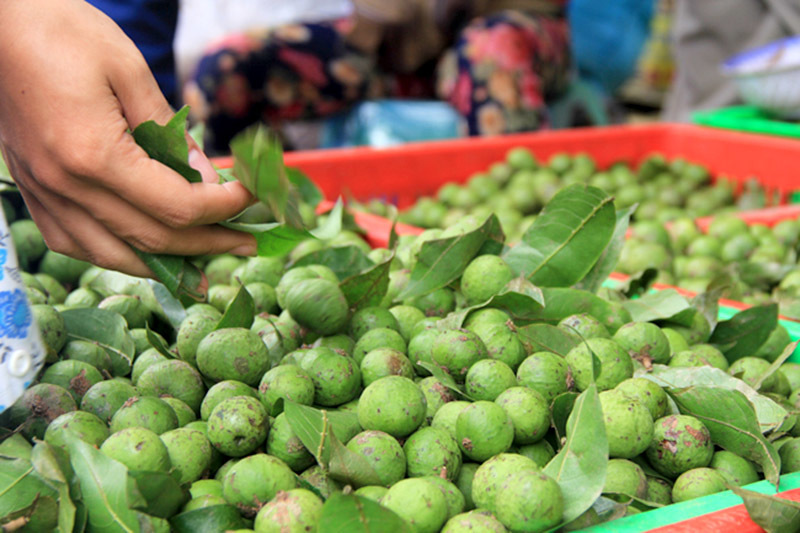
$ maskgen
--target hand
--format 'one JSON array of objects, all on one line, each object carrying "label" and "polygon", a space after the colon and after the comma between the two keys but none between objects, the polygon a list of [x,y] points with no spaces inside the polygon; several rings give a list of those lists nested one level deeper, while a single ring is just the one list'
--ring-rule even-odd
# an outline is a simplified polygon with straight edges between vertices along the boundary
[{"label": "hand", "polygon": [[137,48],[114,22],[92,6],[80,0],[0,1],[0,147],[26,203],[49,248],[109,268],[140,276],[153,276],[129,246],[148,252],[190,255],[229,253],[252,256],[257,248],[251,235],[222,228],[214,223],[230,218],[250,204],[252,197],[238,182],[219,184],[211,164],[192,141],[190,145],[190,164],[202,173],[205,182],[192,184],[167,167],[149,158],[128,132],[148,119],[164,125],[173,114]]}]

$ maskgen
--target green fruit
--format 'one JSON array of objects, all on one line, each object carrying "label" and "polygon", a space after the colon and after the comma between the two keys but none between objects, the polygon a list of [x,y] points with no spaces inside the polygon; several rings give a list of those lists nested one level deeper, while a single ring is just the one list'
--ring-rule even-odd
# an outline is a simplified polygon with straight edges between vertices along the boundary
[{"label": "green fruit", "polygon": [[486,347],[477,335],[467,330],[462,329],[443,330],[434,340],[431,352],[433,362],[449,373],[457,383],[463,383],[470,367],[478,361],[487,357]]},{"label": "green fruit", "polygon": [[725,479],[720,473],[713,469],[700,467],[701,468],[694,468],[683,473],[677,478],[673,486],[672,495],[673,502],[677,503],[717,493],[726,490],[726,484]]},{"label": "green fruit", "polygon": [[169,395],[186,403],[195,413],[199,413],[205,393],[205,388],[200,373],[192,366],[182,360],[169,360],[154,364],[146,369],[139,377],[137,385],[141,394],[154,396]]},{"label": "green fruit", "polygon": [[61,351],[67,340],[67,335],[66,326],[63,318],[59,312],[49,305],[43,304],[31,305],[31,310],[34,322],[38,325],[43,341],[48,352],[55,354]]},{"label": "green fruit", "polygon": [[200,408],[201,419],[206,421],[215,407],[224,400],[237,396],[249,396],[255,398],[259,397],[253,388],[241,382],[233,380],[226,380],[214,384],[207,392],[203,398]]},{"label": "green fruit", "polygon": [[406,457],[403,448],[393,436],[381,431],[367,430],[356,435],[346,445],[349,450],[363,456],[373,469],[384,486],[389,487],[393,485],[404,478],[406,473]]},{"label": "green fruit", "polygon": [[136,396],[139,393],[135,387],[127,383],[116,380],[102,381],[94,385],[83,395],[80,406],[80,410],[89,412],[95,415],[106,423],[110,421],[113,416],[122,405],[126,403],[129,398]]},{"label": "green fruit", "polygon": [[130,378],[132,383],[136,384],[139,378],[149,367],[161,362],[169,361],[169,359],[160,353],[154,348],[149,348],[136,357],[132,366]]},{"label": "green fruit", "polygon": [[301,472],[315,463],[315,459],[304,446],[299,438],[294,432],[290,425],[285,413],[281,413],[273,420],[268,436],[266,450],[269,455],[276,457],[286,463],[294,472]]},{"label": "green fruit", "polygon": [[82,396],[95,384],[103,381],[103,376],[95,367],[82,361],[74,360],[64,360],[55,363],[47,368],[41,376],[39,380],[43,383],[51,383],[62,387],[70,392],[77,403],[81,401]]},{"label": "green fruit", "polygon": [[9,427],[15,428],[22,426],[22,435],[29,439],[35,437],[40,439],[44,438],[46,429],[51,422],[63,414],[77,409],[76,402],[68,391],[59,386],[46,383],[39,383],[27,389],[8,410],[8,417]]},{"label": "green fruit", "polygon": [[197,420],[197,416],[194,410],[182,400],[169,396],[162,396],[161,399],[168,404],[175,414],[178,421],[178,428],[184,427],[187,424]]},{"label": "green fruit", "polygon": [[514,169],[533,169],[537,168],[538,164],[534,155],[527,148],[521,147],[516,147],[509,150],[506,156],[507,163]]},{"label": "green fruit", "polygon": [[44,273],[39,273],[34,275],[35,277],[42,287],[47,297],[48,303],[55,304],[64,303],[67,295],[66,289],[53,277]]},{"label": "green fruit", "polygon": [[388,348],[377,348],[367,353],[361,363],[360,367],[363,386],[367,386],[378,379],[391,375],[398,375],[413,379],[415,376],[414,370],[411,363],[405,355],[399,351]]},{"label": "green fruit", "polygon": [[145,427],[128,427],[115,432],[106,439],[99,450],[106,455],[125,465],[129,470],[140,470],[154,472],[167,472],[171,468],[171,464],[168,450],[157,434]]},{"label": "green fruit", "polygon": [[[284,266],[282,259],[275,257],[251,257],[247,261],[241,268],[238,281],[246,285],[255,282],[262,282],[274,287],[279,283]],[[235,280],[227,280],[230,282]]]},{"label": "green fruit", "polygon": [[448,288],[444,287],[433,291],[425,295],[412,298],[404,302],[404,304],[413,306],[421,310],[427,317],[436,316],[442,317],[455,310],[455,296],[453,291]]},{"label": "green fruit", "polygon": [[361,426],[365,429],[369,429],[383,431],[397,438],[404,437],[414,432],[424,421],[426,412],[426,406],[424,394],[415,383],[407,378],[396,376],[389,376],[378,380],[369,385],[363,392],[359,401],[358,410],[358,419]]},{"label": "green fruit", "polygon": [[290,288],[286,295],[285,308],[298,323],[321,335],[331,335],[340,331],[347,324],[349,309],[347,300],[336,282],[323,279],[307,279],[300,282]]},{"label": "green fruit", "polygon": [[533,444],[521,446],[517,449],[517,453],[526,457],[534,461],[539,468],[544,468],[555,455],[555,452],[550,444],[547,440],[541,440]]},{"label": "green fruit", "polygon": [[348,355],[352,355],[354,351],[355,343],[350,337],[344,334],[339,334],[331,336],[322,337],[315,342],[314,347],[325,347],[340,351]]},{"label": "green fruit", "polygon": [[595,381],[599,390],[607,390],[613,388],[626,379],[632,377],[633,371],[632,359],[622,347],[611,339],[594,338],[578,345],[567,353],[565,359],[572,371],[575,384],[578,390],[583,391],[592,383],[593,371],[592,352],[598,358],[601,364],[601,370]]},{"label": "green fruit", "polygon": [[763,358],[770,362],[774,362],[781,354],[791,341],[788,331],[783,325],[779,324],[772,331],[765,342],[759,347],[753,355],[753,357]]},{"label": "green fruit", "polygon": [[444,478],[436,476],[427,476],[422,478],[437,487],[442,493],[445,499],[447,511],[447,519],[448,519],[464,511],[465,503],[465,498],[456,485]]},{"label": "green fruit", "polygon": [[143,427],[149,429],[159,435],[165,432],[178,427],[178,420],[173,410],[160,398],[145,396],[139,397],[135,396],[127,400],[116,412],[111,419],[110,428],[113,434],[125,428],[136,427]]},{"label": "green fruit", "polygon": [[382,499],[381,504],[397,514],[408,522],[415,533],[434,533],[439,531],[447,519],[447,503],[445,497],[439,488],[423,478],[409,478],[401,481],[392,486]]},{"label": "green fruit", "polygon": [[312,492],[305,489],[299,488],[286,491],[281,491],[270,501],[259,510],[255,518],[254,529],[255,533],[304,533],[310,531],[316,531],[323,504],[322,500]]},{"label": "green fruit", "polygon": [[512,370],[516,371],[522,361],[526,358],[528,354],[525,347],[516,331],[516,327],[510,321],[506,323],[475,324],[468,328],[479,336],[486,347],[489,358],[501,361],[508,365]]},{"label": "green fruit", "polygon": [[297,487],[296,475],[280,460],[267,454],[257,453],[244,458],[235,463],[226,474],[222,481],[223,489],[223,496],[228,503],[238,508],[245,517],[254,517],[264,502],[268,502],[275,498],[279,491],[289,491]]},{"label": "green fruit", "polygon": [[603,494],[615,500],[623,503],[629,501],[632,497],[640,499],[645,499],[647,494],[648,482],[644,472],[640,466],[633,462],[625,459],[611,459],[608,463],[606,473],[606,480],[603,489]]},{"label": "green fruit", "polygon": [[412,364],[417,374],[421,376],[426,376],[431,375],[429,371],[421,366],[420,363],[425,363],[430,365],[434,365],[431,353],[434,340],[439,336],[440,330],[433,328],[429,328],[421,331],[412,337],[408,345],[407,351],[408,357]]},{"label": "green fruit", "polygon": [[223,400],[212,411],[208,419],[207,436],[212,445],[223,454],[233,457],[241,457],[250,453],[263,444],[269,431],[269,419],[268,414],[259,400],[248,396],[238,396]]},{"label": "green fruit", "polygon": [[179,483],[191,483],[198,480],[210,467],[212,455],[211,445],[206,437],[202,432],[193,429],[180,428],[163,433],[160,437],[168,452],[171,465],[177,471]]},{"label": "green fruit", "polygon": [[[730,365],[728,373],[746,382],[751,386],[755,385],[767,371],[771,364],[766,360],[754,357],[743,357]],[[778,383],[777,374],[773,374],[762,381],[760,390],[764,392],[772,392]]]},{"label": "green fruit", "polygon": [[401,335],[406,342],[409,342],[414,335],[414,330],[417,325],[426,318],[424,313],[416,307],[404,305],[397,305],[390,308],[389,312],[394,316],[397,321]]},{"label": "green fruit", "polygon": [[435,377],[430,376],[420,380],[417,384],[422,391],[425,397],[427,406],[426,413],[426,421],[430,424],[437,411],[448,402],[453,402],[456,398],[456,393],[446,386]]},{"label": "green fruit", "polygon": [[455,439],[447,430],[433,427],[424,427],[419,429],[407,438],[403,448],[407,462],[408,477],[437,476],[443,476],[452,481],[457,479],[462,463],[461,452]]},{"label": "green fruit", "polygon": [[208,280],[209,286],[227,284],[231,280],[232,272],[245,263],[244,259],[228,254],[222,254],[211,259],[205,267],[204,271]]},{"label": "green fruit", "polygon": [[551,352],[541,351],[530,355],[520,364],[517,370],[517,378],[519,385],[533,389],[540,393],[549,404],[559,395],[572,389],[573,383],[572,371],[564,358]]},{"label": "green fruit", "polygon": [[485,302],[500,291],[514,277],[511,269],[501,257],[494,255],[480,255],[474,259],[467,265],[461,277],[460,288],[469,305]]},{"label": "green fruit", "polygon": [[524,387],[512,387],[507,389],[498,396],[495,401],[504,410],[511,421],[514,429],[514,445],[520,445],[532,444],[542,439],[550,426],[550,418],[549,405],[543,396],[535,390]]},{"label": "green fruit", "polygon": [[143,328],[150,319],[150,311],[141,300],[138,296],[119,294],[109,296],[98,303],[98,308],[117,312],[125,319],[129,328]]},{"label": "green fruit", "polygon": [[83,411],[70,411],[59,416],[48,425],[44,435],[44,440],[52,445],[67,449],[65,434],[69,434],[93,446],[98,447],[109,437],[108,425],[93,414]]},{"label": "green fruit", "polygon": [[467,533],[471,532],[492,533],[507,533],[507,528],[490,513],[479,511],[469,511],[469,512],[458,514],[449,519],[440,533]]},{"label": "green fruit", "polygon": [[633,322],[623,326],[614,334],[613,339],[634,359],[644,363],[646,368],[649,364],[666,364],[670,358],[670,346],[669,341],[659,327],[654,324],[646,322]]},{"label": "green fruit", "polygon": [[15,248],[18,261],[21,268],[26,271],[30,271],[32,267],[45,253],[47,249],[43,236],[33,220],[27,219],[23,219],[12,222],[9,226],[9,231],[11,236],[11,240]]},{"label": "green fruit", "polygon": [[203,496],[210,495],[222,497],[222,485],[220,481],[212,479],[201,479],[192,483],[189,489],[192,498],[198,498]]},{"label": "green fruit", "polygon": [[182,512],[187,512],[208,507],[212,507],[222,505],[227,505],[226,500],[220,495],[204,495],[199,497],[193,498],[182,507]]},{"label": "green fruit", "polygon": [[515,472],[526,470],[538,470],[536,464],[530,459],[522,455],[510,453],[500,453],[477,466],[471,481],[471,497],[476,507],[495,512],[497,493],[500,487],[507,478]]},{"label": "green fruit", "polygon": [[692,367],[709,366],[723,370],[728,370],[728,362],[724,355],[717,349],[710,345],[696,344],[685,350],[675,353],[669,361],[669,366],[676,367]]},{"label": "green fruit", "polygon": [[800,470],[800,438],[793,438],[782,444],[778,449],[781,460],[781,473],[792,473]]},{"label": "green fruit", "polygon": [[263,376],[258,388],[258,393],[263,403],[271,413],[276,402],[280,398],[298,403],[302,405],[313,405],[315,394],[314,382],[305,370],[295,365],[281,365],[267,371]]},{"label": "green fruit", "polygon": [[97,292],[89,288],[79,287],[74,290],[67,295],[64,301],[65,305],[70,308],[87,308],[96,307],[102,298]]},{"label": "green fruit", "polygon": [[407,351],[406,343],[401,334],[394,329],[378,327],[367,331],[356,343],[353,349],[353,357],[358,364],[362,362],[367,353],[379,348],[389,348],[397,351],[403,353]]},{"label": "green fruit", "polygon": [[564,503],[560,488],[554,480],[546,475],[536,470],[524,470],[511,474],[500,486],[497,492],[496,503],[496,515],[500,522],[513,531],[540,532],[547,531],[559,524],[562,520]]},{"label": "green fruit", "polygon": [[779,371],[781,373],[786,377],[792,391],[800,389],[800,363],[790,362],[786,362],[780,366]]},{"label": "green fruit", "polygon": [[254,301],[254,310],[256,314],[265,312],[270,313],[274,313],[278,310],[276,293],[274,287],[262,282],[252,282],[244,286]]},{"label": "green fruit", "polygon": [[649,411],[644,405],[616,390],[602,391],[599,396],[604,417],[610,457],[633,458],[646,450],[650,444],[653,437],[653,419]]},{"label": "green fruit", "polygon": [[322,406],[334,407],[348,402],[357,396],[361,387],[361,374],[356,362],[353,358],[340,354],[329,348],[318,347],[311,350],[304,356],[300,363],[301,368],[307,372],[313,383],[315,391],[314,402]]},{"label": "green fruit", "polygon": [[462,451],[466,456],[475,461],[483,461],[499,453],[503,453],[510,448],[514,438],[514,429],[511,421],[503,408],[494,403],[486,401],[477,401],[463,409],[456,420],[456,439]]},{"label": "green fruit", "polygon": [[652,440],[646,452],[647,457],[654,469],[666,477],[674,478],[682,473],[695,468],[707,466],[711,461],[714,451],[709,431],[701,421],[694,417],[687,415],[669,415],[656,420]]},{"label": "green fruit", "polygon": [[653,382],[644,378],[631,378],[622,382],[614,389],[626,396],[637,401],[648,409],[653,420],[655,420],[665,415],[668,407],[668,403],[667,396],[663,389]]},{"label": "green fruit", "polygon": [[96,343],[77,339],[67,342],[61,352],[61,358],[66,359],[81,361],[90,365],[100,371],[104,371],[110,374],[112,370],[112,365],[110,357],[106,351]]},{"label": "green fruit", "polygon": [[458,416],[462,410],[470,404],[470,402],[462,401],[450,401],[439,408],[434,415],[431,425],[433,427],[444,429],[450,433],[455,439],[456,431],[456,424]]},{"label": "green fruit", "polygon": [[252,386],[256,385],[269,367],[269,355],[266,347],[257,334],[245,328],[223,328],[212,332],[202,339],[197,348],[197,367],[204,376],[216,381],[229,380],[237,380]]},{"label": "green fruit", "polygon": [[572,315],[566,317],[559,322],[559,327],[569,333],[578,335],[584,339],[599,338],[610,338],[611,336],[605,326],[598,320],[592,316],[586,313]]},{"label": "green fruit", "polygon": [[176,343],[179,357],[190,364],[196,364],[196,354],[198,346],[205,337],[214,330],[221,317],[218,311],[216,314],[202,312],[191,315],[184,319],[178,330]]},{"label": "green fruit", "polygon": [[754,464],[750,461],[734,453],[725,450],[721,450],[714,453],[709,467],[714,469],[722,475],[726,482],[736,486],[742,486],[758,481],[759,477]]},{"label": "green fruit", "polygon": [[670,328],[661,328],[662,333],[668,338],[671,355],[689,349],[689,345],[684,336],[675,330]]},{"label": "green fruit", "polygon": [[357,341],[366,333],[371,330],[377,328],[388,328],[400,332],[399,324],[395,316],[386,309],[379,307],[367,307],[361,309],[354,313],[350,321],[349,332],[352,338]]},{"label": "green fruit", "polygon": [[371,500],[376,503],[380,503],[381,498],[389,491],[387,487],[372,485],[361,487],[353,492],[354,494]]},{"label": "green fruit", "polygon": [[483,359],[472,365],[467,373],[465,381],[465,388],[468,395],[475,400],[479,400],[494,401],[504,390],[517,386],[517,379],[512,369],[506,364],[501,361],[492,359]]},{"label": "green fruit", "polygon": [[329,498],[333,493],[341,492],[343,488],[341,484],[332,479],[319,465],[314,465],[303,472],[300,476],[300,478],[315,488],[318,493],[325,499]]},{"label": "green fruit", "polygon": [[645,499],[649,502],[659,503],[666,506],[672,503],[672,485],[668,482],[660,478],[647,476],[647,493]]}]

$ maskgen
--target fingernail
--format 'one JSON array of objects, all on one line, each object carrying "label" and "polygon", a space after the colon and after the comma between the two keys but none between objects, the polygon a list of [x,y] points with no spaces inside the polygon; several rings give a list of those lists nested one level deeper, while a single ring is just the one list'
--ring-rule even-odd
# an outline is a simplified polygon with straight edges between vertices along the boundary
[{"label": "fingernail", "polygon": [[204,183],[219,183],[219,178],[216,171],[211,163],[205,155],[196,148],[192,148],[189,153],[189,165],[200,173]]},{"label": "fingernail", "polygon": [[229,253],[240,256],[252,256],[256,255],[257,249],[256,245],[254,244],[249,244],[241,245],[230,250]]}]

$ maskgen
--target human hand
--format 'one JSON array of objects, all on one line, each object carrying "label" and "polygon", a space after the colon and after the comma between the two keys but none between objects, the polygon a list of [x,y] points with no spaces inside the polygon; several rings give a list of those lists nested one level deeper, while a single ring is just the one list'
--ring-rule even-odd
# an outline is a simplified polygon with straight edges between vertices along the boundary
[{"label": "human hand", "polygon": [[232,217],[249,205],[253,198],[239,182],[219,184],[211,164],[191,140],[189,163],[203,174],[203,183],[189,183],[177,173],[150,158],[134,141],[129,131],[148,119],[164,125],[173,115],[138,49],[112,20],[82,0],[0,1],[0,147],[24,199],[49,248],[109,268],[140,276],[154,275],[129,246],[146,252],[191,255],[225,253],[253,255],[256,248],[254,236],[219,227],[215,223]]}]

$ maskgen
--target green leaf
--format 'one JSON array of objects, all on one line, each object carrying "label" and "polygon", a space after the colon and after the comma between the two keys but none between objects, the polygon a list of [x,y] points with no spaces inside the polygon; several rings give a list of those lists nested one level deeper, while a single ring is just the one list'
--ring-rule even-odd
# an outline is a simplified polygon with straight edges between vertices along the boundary
[{"label": "green leaf", "polygon": [[247,527],[244,520],[237,509],[230,505],[221,504],[193,510],[181,513],[171,518],[169,522],[173,529],[174,533],[217,533],[225,531],[243,529]]},{"label": "green leaf", "polygon": [[628,509],[628,505],[600,496],[594,503],[590,509],[575,520],[564,526],[560,531],[580,531],[588,528],[594,525],[612,521],[625,516]]},{"label": "green leaf", "polygon": [[127,496],[127,468],[78,438],[68,433],[64,435],[69,451],[71,464],[79,482],[83,501],[88,508],[89,530],[103,533],[120,532],[131,533],[139,531],[138,520],[135,512],[128,507]]},{"label": "green leaf", "polygon": [[382,483],[380,478],[364,456],[354,452],[347,448],[336,438],[335,433],[331,436],[330,443],[330,458],[328,466],[329,474],[332,478],[345,484],[350,484],[357,488],[362,486],[373,485],[381,485]]},{"label": "green leaf", "polygon": [[774,447],[762,435],[753,406],[741,392],[705,386],[696,386],[682,389],[668,389],[667,391],[673,399],[682,413],[691,415],[701,420],[708,429],[715,444],[761,465],[766,479],[777,487],[780,473],[780,457]]},{"label": "green leaf", "polygon": [[160,310],[153,310],[167,320],[176,331],[179,327],[186,317],[186,312],[184,307],[178,299],[173,296],[164,284],[151,279],[146,280],[152,289],[154,298]]},{"label": "green leaf", "polygon": [[544,287],[568,287],[580,281],[591,269],[603,253],[613,234],[616,220],[612,197],[598,188],[579,184],[574,184],[563,189],[553,197],[523,236],[520,243],[503,256],[516,275],[524,275],[534,284]]},{"label": "green leaf", "polygon": [[673,289],[667,289],[648,293],[637,299],[624,301],[623,305],[630,314],[635,322],[648,322],[658,320],[667,320],[672,318],[684,311],[691,308],[690,302],[683,296]]},{"label": "green leaf", "polygon": [[549,324],[537,323],[518,328],[517,331],[520,340],[529,348],[527,352],[532,353],[540,351],[548,351],[565,357],[567,353],[581,342],[579,337],[561,328]]},{"label": "green leaf", "polygon": [[626,281],[619,287],[620,292],[626,297],[629,298],[638,297],[648,292],[658,276],[658,270],[653,268],[649,268],[640,272],[630,275]]},{"label": "green leaf", "polygon": [[543,287],[541,291],[545,302],[544,308],[533,314],[528,318],[550,323],[557,323],[564,318],[574,314],[587,313],[595,317],[608,317],[617,314],[618,310],[609,302],[587,291],[569,288]]},{"label": "green leaf", "polygon": [[68,339],[77,339],[92,342],[104,348],[111,358],[113,374],[117,376],[126,376],[130,372],[135,350],[134,341],[130,335],[126,321],[120,314],[112,311],[96,308],[67,309],[61,313],[66,325]]},{"label": "green leaf", "polygon": [[709,343],[716,345],[725,355],[729,362],[733,362],[743,357],[752,355],[765,342],[769,335],[775,328],[778,322],[778,305],[773,303],[765,305],[753,307],[739,312],[730,319],[718,323],[711,336]]},{"label": "green leaf", "polygon": [[417,255],[417,260],[411,272],[409,282],[398,298],[403,299],[424,295],[438,289],[446,286],[460,277],[466,267],[481,249],[485,242],[490,240],[502,242],[503,236],[499,222],[495,215],[491,215],[480,227],[472,231],[446,238],[427,241],[423,244]]},{"label": "green leaf", "polygon": [[626,235],[629,225],[631,217],[636,208],[636,205],[616,211],[616,220],[613,233],[608,244],[602,252],[588,273],[576,284],[576,288],[586,290],[595,294],[617,265],[626,239]]},{"label": "green leaf", "polygon": [[318,531],[328,533],[405,533],[409,531],[409,524],[392,511],[369,499],[351,494],[335,493],[324,504],[318,524]]},{"label": "green leaf", "polygon": [[32,464],[38,475],[47,480],[56,487],[58,494],[58,533],[72,533],[75,523],[76,507],[70,496],[69,479],[73,474],[69,463],[61,464],[52,445],[44,441],[37,441],[33,449],[31,458]]},{"label": "green leaf", "polygon": [[534,320],[540,315],[542,309],[545,304],[545,299],[542,290],[523,277],[519,277],[511,280],[494,296],[489,301],[486,306],[501,309],[507,312],[514,322],[522,322]]},{"label": "green leaf", "polygon": [[730,486],[730,490],[743,499],[745,507],[751,519],[768,533],[794,533],[800,530],[800,502],[794,501],[774,495],[763,494],[736,486]]},{"label": "green leaf", "polygon": [[344,294],[351,309],[356,311],[365,307],[376,306],[380,304],[386,294],[388,288],[391,265],[394,255],[392,255],[389,259],[366,270],[343,280],[340,284],[340,288]]},{"label": "green leaf", "polygon": [[450,374],[437,365],[435,364],[422,361],[418,361],[417,365],[427,370],[443,385],[454,392],[459,396],[471,401],[473,400],[464,390],[464,388],[458,385]]},{"label": "green leaf", "polygon": [[134,248],[134,252],[153,272],[156,276],[167,288],[173,296],[178,297],[185,296],[194,300],[202,300],[202,294],[198,289],[202,276],[198,268],[181,256],[143,252]]},{"label": "green leaf", "polygon": [[692,306],[705,317],[712,331],[714,330],[717,324],[719,316],[719,299],[728,287],[725,279],[721,278],[711,282],[706,291],[695,296],[692,300]]},{"label": "green leaf", "polygon": [[128,476],[135,486],[139,494],[143,499],[143,505],[131,506],[132,508],[160,518],[168,518],[174,515],[189,498],[189,493],[178,482],[172,474],[164,472],[134,471],[129,471]]},{"label": "green leaf", "polygon": [[295,187],[299,194],[302,201],[316,208],[321,201],[324,200],[324,196],[315,183],[300,169],[293,167],[285,167],[288,179]]},{"label": "green leaf", "polygon": [[154,333],[149,327],[149,325],[146,325],[146,337],[150,345],[158,351],[162,355],[168,358],[173,359],[176,357],[174,353],[170,351],[168,346],[167,346],[162,338]]},{"label": "green leaf", "polygon": [[324,223],[316,228],[310,231],[312,236],[322,240],[328,240],[333,238],[339,234],[342,230],[345,216],[344,205],[341,198],[338,198],[332,210],[328,212]]},{"label": "green leaf", "polygon": [[604,485],[608,460],[608,445],[602,411],[596,385],[592,383],[576,400],[566,426],[567,439],[559,453],[542,470],[558,483],[564,497],[563,523],[568,523],[575,519],[592,506],[601,493]]},{"label": "green leaf", "polygon": [[188,162],[189,155],[188,144],[186,138],[186,124],[189,108],[184,105],[171,119],[166,125],[162,126],[151,120],[142,123],[133,130],[132,134],[137,144],[152,158],[164,164],[177,172],[190,182],[196,183],[203,182],[200,172],[191,167]]},{"label": "green leaf", "polygon": [[7,458],[17,458],[31,460],[32,446],[20,433],[14,433],[0,441],[0,456]]},{"label": "green leaf", "polygon": [[337,276],[340,281],[359,274],[375,266],[375,265],[367,256],[362,249],[354,245],[347,245],[345,246],[327,247],[304,255],[295,262],[293,266],[322,265],[329,267]]},{"label": "green leaf", "polygon": [[564,392],[555,397],[551,406],[551,412],[552,424],[559,442],[566,437],[566,432],[567,422],[579,394],[575,392]]},{"label": "green leaf", "polygon": [[316,409],[289,401],[284,401],[284,412],[291,428],[303,444],[323,468],[327,467],[330,456],[329,438],[331,429],[327,427],[321,411]]},{"label": "green leaf", "polygon": [[0,458],[0,518],[17,513],[26,514],[35,511],[31,507],[40,495],[55,499],[58,495],[57,491],[40,478],[29,460],[22,459]]},{"label": "green leaf", "polygon": [[215,330],[234,327],[248,328],[252,325],[255,315],[255,305],[252,297],[243,284],[240,287],[232,301],[228,304],[223,315],[217,324]]},{"label": "green leaf", "polygon": [[134,511],[139,523],[140,533],[171,533],[169,522],[165,519],[149,515],[138,511]]},{"label": "green leaf", "polygon": [[719,389],[734,390],[741,392],[753,406],[761,433],[766,433],[780,428],[789,415],[785,409],[769,398],[760,394],[746,383],[719,369],[708,366],[683,368],[654,365],[650,372],[637,372],[635,377],[643,377],[654,382],[663,388],[681,389],[698,386],[711,386]]},{"label": "green leaf", "polygon": [[775,359],[767,369],[758,379],[753,385],[753,388],[760,391],[762,384],[777,371],[778,371],[782,364],[788,360],[794,352],[800,341],[796,341],[787,345],[779,356],[779,357]]}]

